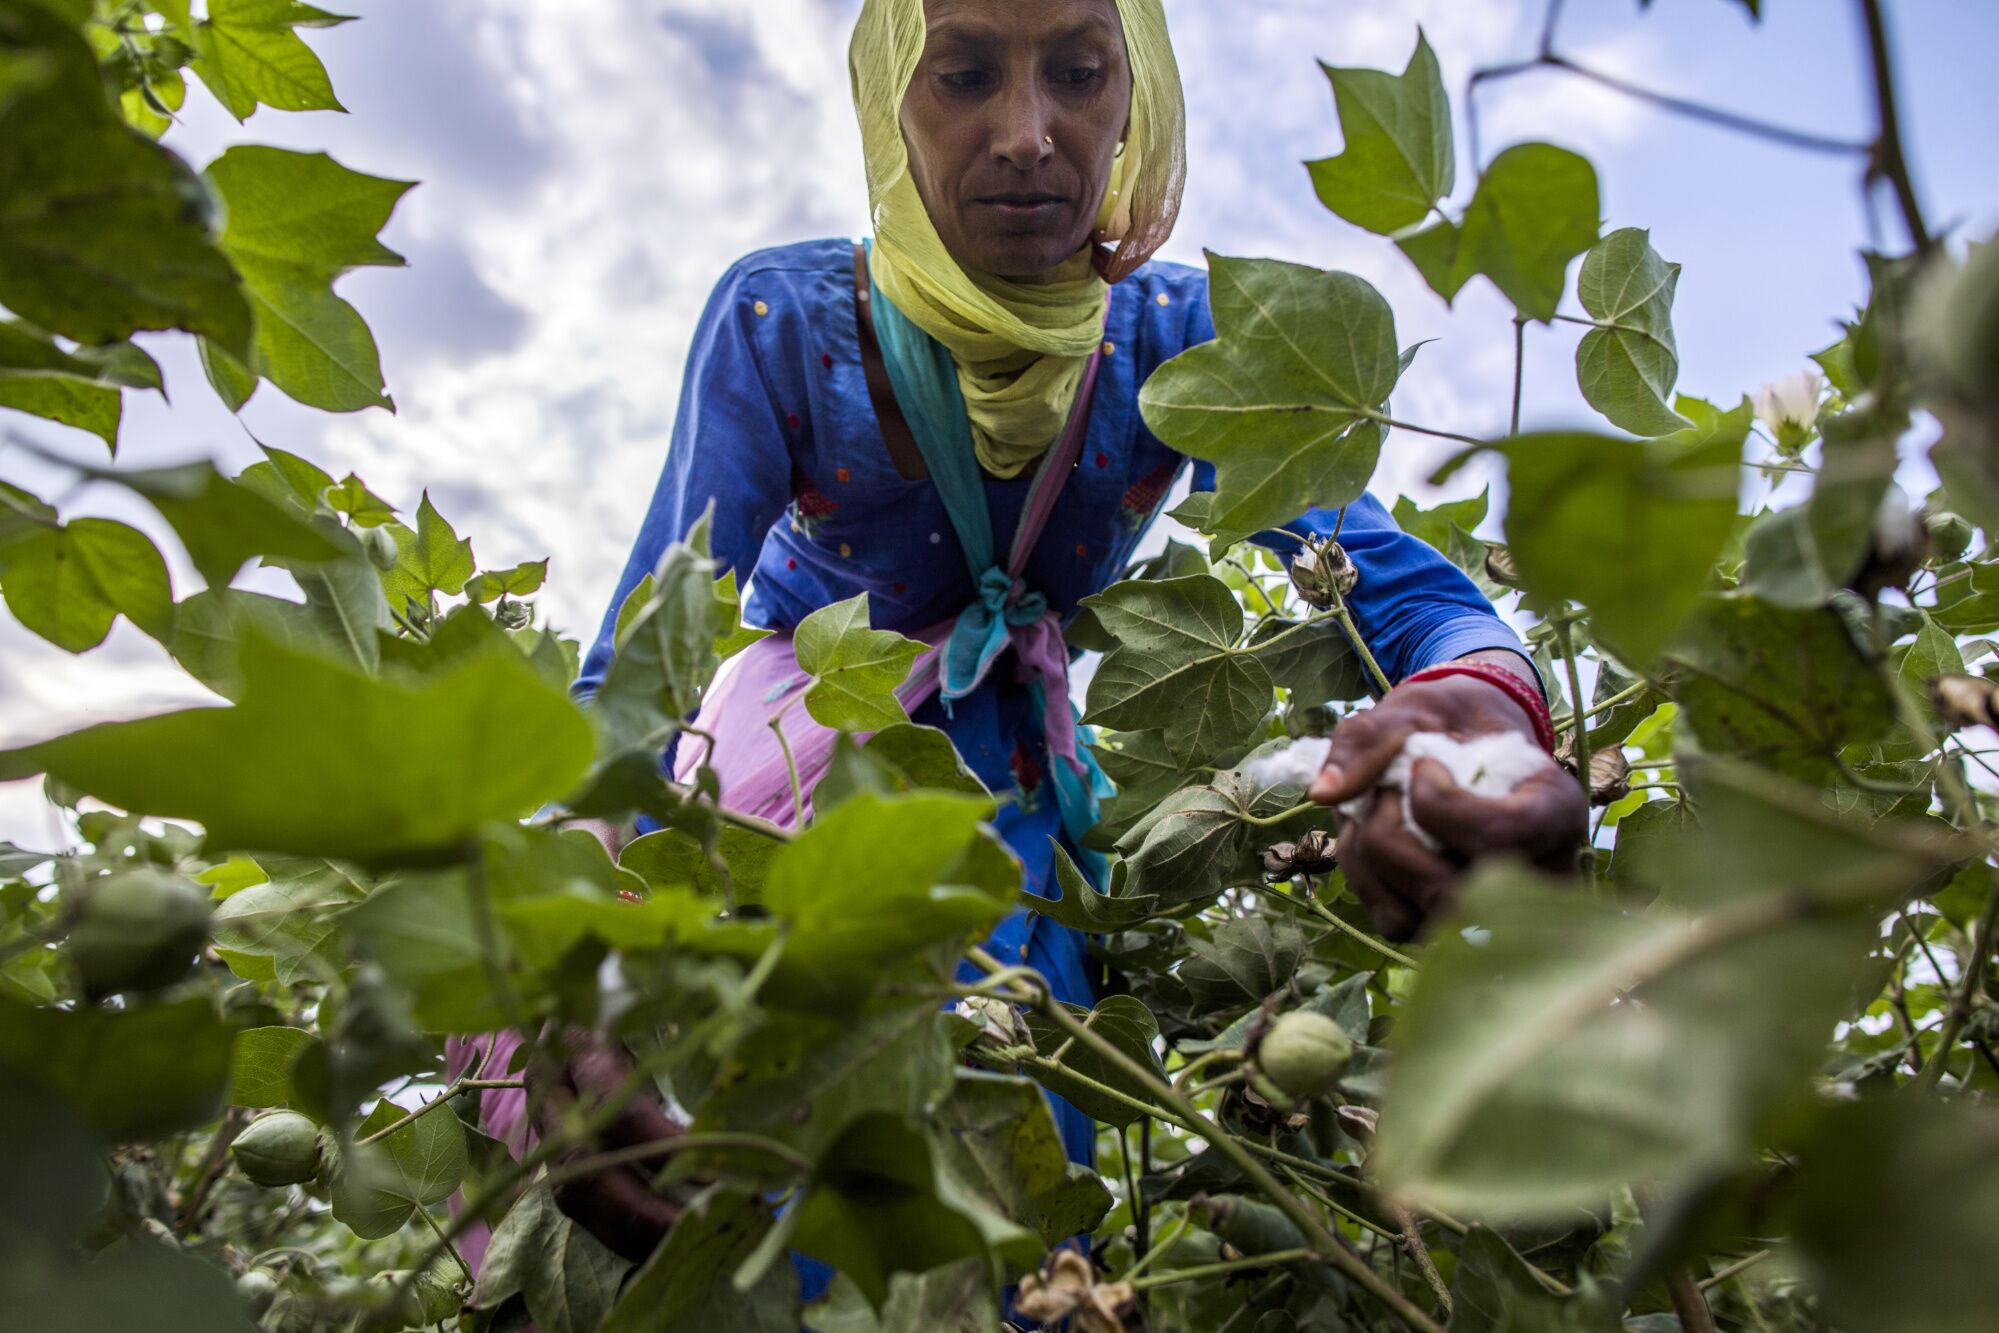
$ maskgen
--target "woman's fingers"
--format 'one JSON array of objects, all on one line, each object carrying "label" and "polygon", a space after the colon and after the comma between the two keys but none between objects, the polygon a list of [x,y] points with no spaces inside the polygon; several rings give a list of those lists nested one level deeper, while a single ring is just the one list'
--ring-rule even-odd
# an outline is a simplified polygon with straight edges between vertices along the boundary
[{"label": "woman's fingers", "polygon": [[1423,847],[1402,824],[1402,805],[1399,793],[1387,792],[1377,796],[1362,820],[1347,823],[1341,834],[1337,855],[1349,882],[1383,936],[1399,941],[1413,938],[1428,918],[1436,913],[1455,886],[1456,868],[1443,858]]},{"label": "woman's fingers", "polygon": [[1344,720],[1332,733],[1325,763],[1309,789],[1309,799],[1325,804],[1335,804],[1350,800],[1371,789],[1399,753],[1406,738],[1417,729],[1417,719],[1406,712],[1383,705]]},{"label": "woman's fingers", "polygon": [[[635,1064],[621,1045],[591,1034],[574,1053],[567,1069],[586,1113],[617,1093],[634,1072]],[[600,1132],[601,1139],[610,1147],[634,1147],[683,1134],[684,1128],[669,1117],[649,1086],[642,1086]]]},{"label": "woman's fingers", "polygon": [[1579,784],[1554,763],[1529,777],[1504,796],[1487,797],[1457,785],[1446,766],[1427,757],[1412,767],[1409,792],[1411,811],[1419,824],[1452,851],[1467,858],[1512,851],[1551,868],[1564,869],[1586,827],[1587,805]]},{"label": "woman's fingers", "polygon": [[[629,1167],[619,1166],[556,1184],[551,1193],[560,1210],[620,1256],[634,1263],[644,1263],[679,1218],[679,1205],[651,1191],[647,1178]],[[571,1164],[589,1154],[580,1152],[565,1160]]]}]

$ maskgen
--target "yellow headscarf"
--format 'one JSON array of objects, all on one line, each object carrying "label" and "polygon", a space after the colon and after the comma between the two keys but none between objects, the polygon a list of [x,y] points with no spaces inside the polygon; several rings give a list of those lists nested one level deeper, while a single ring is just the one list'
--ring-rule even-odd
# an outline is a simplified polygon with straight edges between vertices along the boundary
[{"label": "yellow headscarf", "polygon": [[916,189],[900,124],[900,108],[925,44],[924,0],[865,0],[849,50],[853,92],[861,127],[874,229],[873,276],[881,290],[907,317],[953,353],[980,463],[995,476],[1014,477],[1042,454],[1064,427],[1089,355],[1103,339],[1106,288],[1145,262],[1170,233],[1178,210],[1185,173],[1184,108],[1179,77],[1160,0],[1116,0],[1133,78],[1129,131],[1099,216],[1099,239],[1116,244],[1106,260],[1091,245],[1035,281],[1011,280],[963,269],[945,248]]}]

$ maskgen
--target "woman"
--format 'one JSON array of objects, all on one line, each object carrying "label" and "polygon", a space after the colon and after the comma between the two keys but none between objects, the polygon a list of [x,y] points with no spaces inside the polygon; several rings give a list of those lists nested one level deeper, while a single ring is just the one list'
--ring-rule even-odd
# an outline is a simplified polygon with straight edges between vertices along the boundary
[{"label": "woman", "polygon": [[[604,677],[618,606],[664,551],[713,505],[713,553],[747,580],[746,619],[784,631],[821,606],[867,592],[876,627],[915,634],[986,600],[999,617],[1037,596],[1061,619],[1119,575],[1185,461],[1146,431],[1135,407],[1140,386],[1160,363],[1214,335],[1202,271],[1147,260],[1172,229],[1184,171],[1179,81],[1158,0],[866,0],[850,55],[875,228],[865,254],[843,239],[798,244],[747,256],[723,277],[699,322],[663,476],[578,685],[586,693]],[[1332,804],[1366,793],[1411,731],[1547,733],[1538,680],[1515,638],[1467,579],[1365,498],[1339,514],[1307,509],[1290,531],[1339,536],[1361,573],[1351,604],[1376,655],[1398,685],[1370,712],[1343,724],[1312,796]],[[1048,891],[1054,837],[1074,848],[1087,750],[1071,759],[1060,651],[1022,682],[1010,671],[973,672],[916,709],[913,720],[941,728],[1002,803],[995,826],[1023,863],[1029,893]],[[1572,780],[1532,782],[1502,802],[1462,794],[1436,764],[1423,765],[1412,797],[1446,850],[1436,853],[1406,835],[1394,800],[1342,830],[1340,860],[1381,930],[1407,938],[1447,895],[1462,855],[1512,847],[1547,857],[1571,848],[1583,825],[1584,800]],[[563,1205],[622,1253],[644,1256],[676,1215],[632,1174],[611,1173],[567,1195]],[[1000,927],[990,949],[1040,968],[1064,999],[1088,1005],[1094,992],[1083,938],[1022,909]],[[986,568],[1007,558],[992,535],[1015,533],[1039,478],[1075,456],[1040,534],[1013,581]],[[1058,1121],[1072,1159],[1091,1161],[1094,1125],[1058,1102]],[[624,1067],[601,1053],[572,1067],[567,1083],[588,1091]],[[663,1113],[647,1104],[617,1139],[673,1133]],[[1269,532],[1261,540],[1283,553],[1296,537]],[[1436,679],[1406,679],[1443,663],[1454,668]],[[1200,465],[1193,484],[1212,487],[1212,468]]]}]

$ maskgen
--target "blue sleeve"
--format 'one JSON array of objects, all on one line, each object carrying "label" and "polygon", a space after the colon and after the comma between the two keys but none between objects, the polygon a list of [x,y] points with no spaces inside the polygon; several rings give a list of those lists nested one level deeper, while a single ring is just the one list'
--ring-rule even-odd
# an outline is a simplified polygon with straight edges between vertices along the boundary
[{"label": "blue sleeve", "polygon": [[[1337,527],[1340,543],[1360,575],[1348,599],[1361,635],[1391,681],[1400,681],[1428,667],[1483,649],[1508,649],[1534,665],[1518,635],[1499,616],[1474,582],[1427,542],[1403,532],[1377,498],[1366,494],[1340,511],[1311,507],[1281,530],[1261,532],[1251,539],[1287,561],[1300,548],[1299,535],[1330,537]],[[1188,347],[1214,339],[1215,334],[1208,302],[1202,298],[1188,318]],[[1191,482],[1194,491],[1213,491],[1216,482],[1213,463],[1195,459]]]},{"label": "blue sleeve", "polygon": [[735,570],[740,586],[754,570],[765,536],[789,503],[791,460],[782,417],[773,400],[754,338],[755,317],[741,262],[719,281],[695,329],[664,465],[649,507],[572,692],[585,700],[600,686],[612,657],[617,616],[627,596],[654,569],[667,547],[682,539],[712,501],[711,549],[725,570]]}]

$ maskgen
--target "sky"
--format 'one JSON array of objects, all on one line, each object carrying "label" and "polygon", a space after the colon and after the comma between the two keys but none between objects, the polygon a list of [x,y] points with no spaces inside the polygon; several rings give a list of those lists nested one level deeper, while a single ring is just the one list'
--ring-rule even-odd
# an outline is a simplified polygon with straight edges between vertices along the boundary
[{"label": "sky", "polygon": [[[865,193],[844,57],[857,0],[354,0],[355,23],[309,33],[349,114],[260,112],[240,126],[199,90],[166,142],[198,166],[238,141],[328,151],[349,168],[417,182],[383,235],[409,267],[355,272],[338,287],[375,329],[396,411],[334,417],[297,407],[266,385],[237,420],[210,393],[188,340],[172,334],[141,339],[166,369],[172,402],[128,392],[120,463],[146,467],[207,456],[232,471],[257,459],[255,439],[301,453],[337,475],[354,469],[380,494],[412,513],[424,487],[488,568],[551,557],[545,615],[578,638],[593,632],[660,468],[693,323],[711,287],[733,259],[759,247],[864,230]],[[1504,431],[1512,372],[1511,310],[1482,278],[1446,308],[1390,243],[1344,223],[1318,204],[1302,162],[1338,151],[1338,123],[1319,63],[1401,69],[1421,27],[1437,51],[1458,117],[1459,205],[1475,183],[1462,93],[1470,71],[1532,54],[1547,0],[1165,0],[1187,93],[1190,177],[1180,226],[1160,257],[1199,265],[1204,249],[1358,272],[1390,299],[1402,345],[1432,338],[1396,393],[1398,417],[1476,436]],[[1515,142],[1544,139],[1590,156],[1601,180],[1605,227],[1648,226],[1659,253],[1684,265],[1675,311],[1684,391],[1726,402],[1799,368],[1864,294],[1856,251],[1871,235],[1854,160],[1795,152],[1666,115],[1556,71],[1484,85],[1477,99],[1484,158]],[[1636,82],[1816,132],[1862,140],[1874,122],[1856,2],[1766,0],[1760,28],[1728,0],[1569,0],[1556,44],[1567,57]],[[1911,157],[1932,225],[1981,238],[1999,226],[1998,124],[1999,4],[1991,0],[1892,0]],[[0,617],[0,745],[39,739],[96,720],[141,715],[208,696],[122,621],[102,650],[71,658]],[[105,487],[81,488],[4,443],[10,431],[90,463],[105,457],[91,437],[0,414],[0,476],[63,502],[67,514],[114,513],[173,543],[155,518]],[[1574,385],[1574,327],[1529,328],[1524,421],[1530,427],[1598,425]],[[1474,466],[1438,495],[1421,481],[1452,445],[1400,431],[1389,439],[1373,489],[1430,500],[1474,493],[1491,477]],[[0,784],[0,837],[42,846],[59,837],[33,783]],[[179,596],[200,587],[194,572],[171,553]],[[1891,248],[1902,238],[1885,198],[1878,227]]]}]

